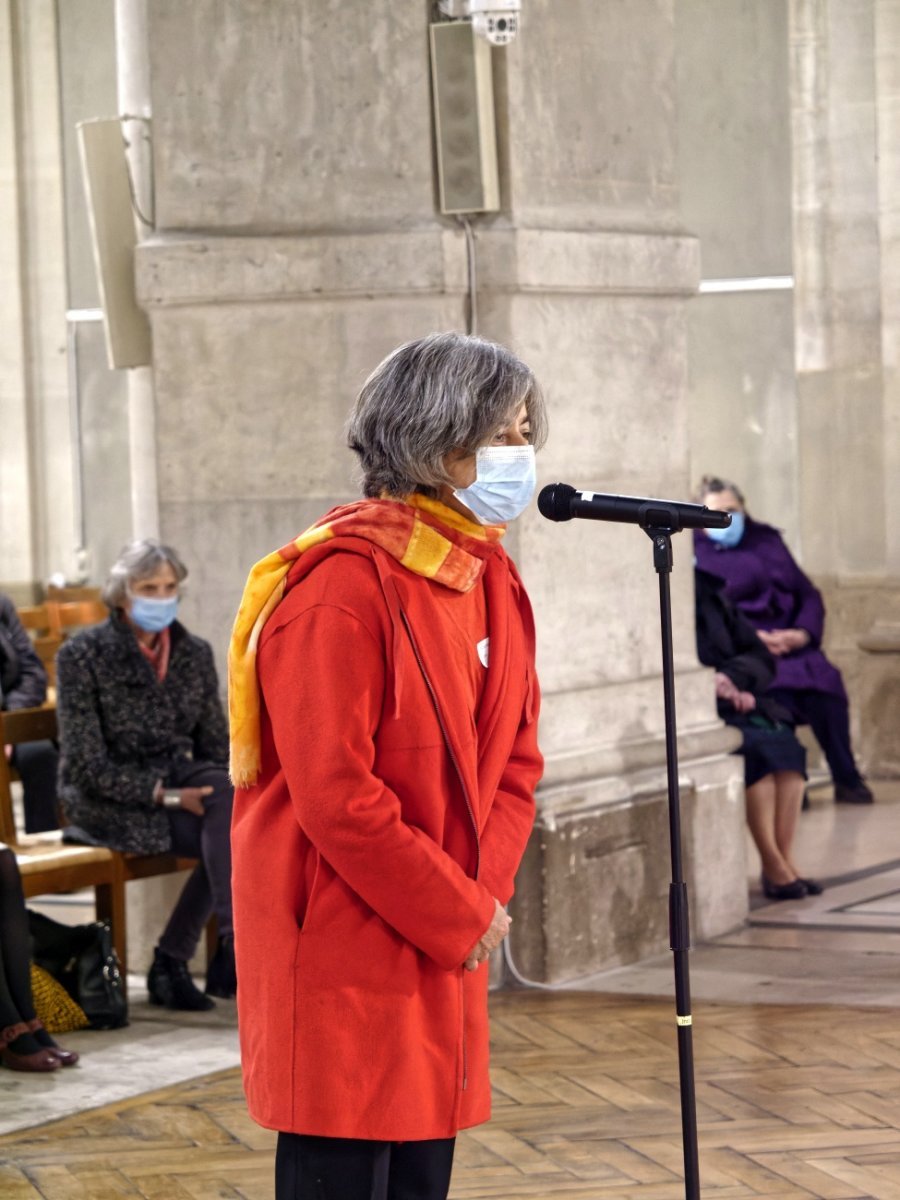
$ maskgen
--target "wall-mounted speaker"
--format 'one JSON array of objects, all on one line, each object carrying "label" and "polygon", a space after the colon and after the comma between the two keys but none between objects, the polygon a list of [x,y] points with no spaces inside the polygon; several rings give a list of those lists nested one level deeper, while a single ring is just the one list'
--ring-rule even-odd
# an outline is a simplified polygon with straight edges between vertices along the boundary
[{"label": "wall-mounted speaker", "polygon": [[111,368],[126,368],[148,365],[152,362],[151,336],[148,318],[136,301],[134,255],[137,238],[131,185],[121,124],[118,118],[80,122],[77,128],[95,263],[103,312],[108,361]]},{"label": "wall-mounted speaker", "polygon": [[446,214],[497,211],[500,207],[491,49],[489,43],[476,35],[470,21],[434,23],[430,27],[432,83],[438,174],[440,210]]}]

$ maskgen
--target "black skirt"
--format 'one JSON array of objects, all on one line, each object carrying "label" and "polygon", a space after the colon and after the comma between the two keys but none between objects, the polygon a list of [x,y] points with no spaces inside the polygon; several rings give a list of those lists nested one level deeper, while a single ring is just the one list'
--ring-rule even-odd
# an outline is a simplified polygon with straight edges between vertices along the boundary
[{"label": "black skirt", "polygon": [[743,755],[745,762],[745,787],[749,788],[766,776],[776,771],[789,771],[798,772],[806,778],[806,751],[797,738],[791,726],[781,722],[773,721],[757,713],[735,714],[725,716],[727,723],[741,730],[743,737],[742,746],[735,753]]}]

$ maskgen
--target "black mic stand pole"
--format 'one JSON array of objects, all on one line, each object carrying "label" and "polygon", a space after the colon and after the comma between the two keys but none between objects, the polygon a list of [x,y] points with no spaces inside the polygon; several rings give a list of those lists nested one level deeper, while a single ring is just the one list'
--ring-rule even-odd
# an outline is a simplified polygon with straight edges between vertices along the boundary
[{"label": "black mic stand pole", "polygon": [[670,944],[674,958],[674,967],[685,1186],[686,1200],[699,1200],[700,1194],[689,966],[690,932],[688,897],[682,866],[681,818],[678,764],[670,578],[673,565],[672,535],[682,528],[677,512],[660,500],[642,508],[639,524],[653,542],[653,564],[658,575],[662,654],[669,820],[672,878],[669,895]]}]

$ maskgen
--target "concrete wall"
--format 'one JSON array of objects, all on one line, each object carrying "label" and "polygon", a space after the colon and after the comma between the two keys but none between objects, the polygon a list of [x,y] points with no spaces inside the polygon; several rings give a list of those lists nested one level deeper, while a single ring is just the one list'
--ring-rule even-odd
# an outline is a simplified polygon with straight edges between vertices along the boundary
[{"label": "concrete wall", "polygon": [[[553,427],[539,477],[628,492],[688,494],[700,471],[721,471],[745,482],[754,512],[780,525],[830,601],[830,643],[853,689],[866,687],[855,641],[898,602],[898,224],[898,6],[896,0],[631,0],[530,0],[518,43],[494,55],[503,211],[475,222],[482,329],[531,361],[547,388]],[[133,530],[159,530],[180,548],[193,569],[186,620],[215,643],[220,663],[240,589],[250,564],[356,488],[341,425],[361,378],[397,342],[435,328],[464,327],[467,289],[465,243],[457,224],[435,214],[427,52],[428,4],[378,7],[355,0],[298,5],[290,0],[160,0],[144,5],[118,3],[118,81],[125,107],[152,116],[156,228],[138,251],[139,291],[153,324],[154,372],[129,378],[127,447],[122,422],[95,444],[115,491],[127,455]],[[513,949],[527,974],[559,980],[664,948],[668,872],[656,590],[648,541],[636,531],[582,522],[554,527],[531,513],[509,535],[537,608],[548,766],[537,829],[520,883]],[[38,94],[34,63],[53,61],[54,6],[9,0],[0,6],[1,52],[14,68],[0,92],[0,204],[18,241],[8,269],[27,261],[2,311],[15,336],[0,352],[0,395],[11,433],[0,450],[0,466],[30,503],[0,503],[0,526],[17,570],[43,573],[72,511],[48,518],[43,478],[70,488],[72,451],[57,473],[45,434],[61,416],[62,211],[62,140],[52,87]],[[697,933],[708,936],[743,919],[741,773],[714,713],[709,676],[694,660],[688,541],[675,539],[675,641],[687,858]],[[695,295],[699,278],[795,275],[792,291]],[[64,15],[70,46],[109,11],[101,0]],[[62,53],[63,104],[84,106],[88,76]],[[143,938],[152,938],[168,898],[142,903]],[[98,436],[110,390],[95,400]]]},{"label": "concrete wall", "polygon": [[[248,566],[331,505],[354,494],[352,463],[340,431],[363,376],[398,342],[436,328],[463,328],[466,284],[465,242],[456,224],[435,215],[427,56],[427,5],[374,11],[368,4],[306,6],[201,0],[189,6],[163,1],[148,8],[158,231],[138,252],[139,289],[153,324],[161,530],[182,549],[194,572],[185,616],[222,651]],[[541,482],[562,477],[608,489],[687,492],[689,479],[685,304],[698,279],[697,242],[677,234],[674,13],[670,2],[550,4],[535,0],[521,40],[495,59],[505,209],[476,225],[482,333],[508,343],[532,364],[547,388],[554,433],[540,463]],[[532,513],[509,539],[538,611],[548,772],[532,854],[541,865],[522,881],[516,950],[529,973],[560,979],[665,947],[667,867],[656,585],[649,540],[636,530],[551,526]],[[743,868],[738,764],[721,756],[733,743],[715,719],[709,677],[694,661],[689,545],[678,545],[676,645],[689,846],[728,864],[728,881],[691,860],[697,930],[707,934],[740,922],[746,901],[729,883]],[[577,906],[593,915],[575,939],[563,936],[562,926]],[[659,102],[633,120],[640,99],[651,90]],[[339,12],[344,49],[334,48]]]}]

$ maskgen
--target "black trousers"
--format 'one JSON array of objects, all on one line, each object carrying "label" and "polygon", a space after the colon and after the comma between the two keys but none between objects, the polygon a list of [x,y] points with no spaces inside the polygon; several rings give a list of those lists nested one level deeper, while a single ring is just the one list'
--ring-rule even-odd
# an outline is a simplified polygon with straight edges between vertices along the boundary
[{"label": "black trousers", "polygon": [[58,752],[55,744],[49,740],[18,744],[14,749],[12,763],[18,771],[22,782],[26,834],[59,829],[60,824],[56,791],[58,760]]},{"label": "black trousers", "polygon": [[853,754],[849,723],[848,703],[841,697],[808,689],[778,689],[770,689],[767,694],[789,710],[796,724],[809,724],[815,737],[823,751],[835,783],[853,787],[861,782],[861,776]]},{"label": "black trousers", "polygon": [[175,853],[195,857],[200,860],[186,882],[159,942],[159,949],[177,959],[188,960],[196,949],[205,925],[212,913],[216,914],[219,936],[230,936],[233,932],[231,886],[230,830],[233,798],[233,789],[225,768],[202,762],[180,763],[166,775],[166,785],[173,788],[212,786],[213,792],[204,799],[204,814],[202,818],[183,809],[167,809],[172,836],[172,848]]},{"label": "black trousers", "polygon": [[447,1200],[456,1138],[403,1142],[373,1141],[279,1133],[276,1154],[276,1200]]}]

